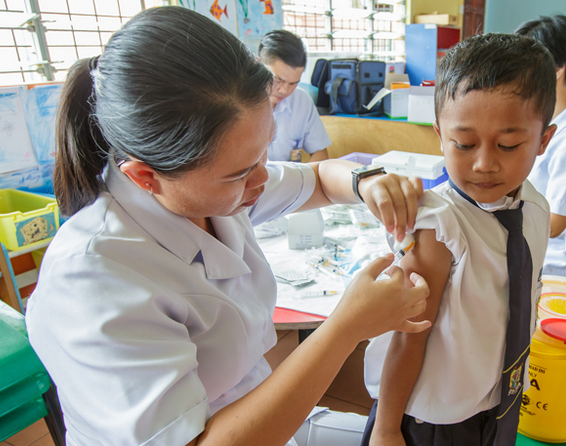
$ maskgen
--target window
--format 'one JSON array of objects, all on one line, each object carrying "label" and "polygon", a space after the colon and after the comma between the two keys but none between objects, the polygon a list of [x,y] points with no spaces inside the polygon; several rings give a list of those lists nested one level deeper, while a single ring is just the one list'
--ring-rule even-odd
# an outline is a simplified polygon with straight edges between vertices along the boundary
[{"label": "window", "polygon": [[154,6],[143,0],[0,0],[0,59],[2,63],[0,67],[0,85],[8,85],[49,81],[63,81],[69,68],[76,60],[100,54],[111,35],[133,16],[146,7]]},{"label": "window", "polygon": [[404,55],[404,42],[405,0],[283,0],[284,28],[296,34],[305,40],[308,52],[323,52],[334,51],[363,54],[365,58],[387,61],[401,60]]}]

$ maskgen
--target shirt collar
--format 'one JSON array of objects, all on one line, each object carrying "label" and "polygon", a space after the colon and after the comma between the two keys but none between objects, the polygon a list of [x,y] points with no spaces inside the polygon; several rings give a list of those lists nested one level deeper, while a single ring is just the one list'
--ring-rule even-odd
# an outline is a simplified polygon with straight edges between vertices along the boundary
[{"label": "shirt collar", "polygon": [[123,209],[154,239],[167,250],[186,263],[191,264],[201,251],[207,278],[212,279],[226,279],[250,273],[251,271],[243,259],[246,229],[241,214],[234,217],[213,217],[212,221],[219,240],[213,237],[186,218],[173,213],[167,209],[154,197],[135,185],[116,165],[114,160],[110,159],[104,172],[103,177],[109,191]]},{"label": "shirt collar", "polygon": [[479,203],[475,201],[458,188],[450,178],[449,183],[458,196],[460,196],[472,204],[487,212],[494,212],[499,210],[516,209],[520,207],[521,201],[525,201],[534,202],[536,198],[536,192],[533,186],[527,181],[520,185],[518,190],[514,197],[505,196],[493,203]]},{"label": "shirt collar", "polygon": [[559,115],[555,117],[551,123],[551,124],[555,124],[557,125],[557,129],[556,133],[560,133],[566,126],[566,109],[559,114]]},{"label": "shirt collar", "polygon": [[283,113],[287,112],[288,113],[292,113],[291,101],[291,97],[294,92],[289,96],[287,97],[277,104],[274,108],[274,113]]},{"label": "shirt collar", "polygon": [[486,211],[490,212],[494,212],[500,210],[516,209],[520,206],[522,191],[522,184],[519,189],[515,195],[515,197],[505,196],[493,203],[477,203],[480,208]]}]

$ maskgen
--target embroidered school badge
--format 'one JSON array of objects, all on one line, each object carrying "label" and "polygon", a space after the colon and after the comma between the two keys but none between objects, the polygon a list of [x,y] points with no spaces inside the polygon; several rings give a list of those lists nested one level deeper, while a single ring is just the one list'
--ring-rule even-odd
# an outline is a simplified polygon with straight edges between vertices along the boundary
[{"label": "embroidered school badge", "polygon": [[513,395],[517,393],[520,388],[520,385],[523,367],[523,363],[522,363],[517,367],[515,367],[512,372],[511,370],[510,377],[509,388],[508,395]]}]

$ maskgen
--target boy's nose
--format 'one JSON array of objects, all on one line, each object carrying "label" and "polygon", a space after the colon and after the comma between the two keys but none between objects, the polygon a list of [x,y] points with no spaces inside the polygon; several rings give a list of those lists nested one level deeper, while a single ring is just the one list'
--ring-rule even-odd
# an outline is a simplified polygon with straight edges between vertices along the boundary
[{"label": "boy's nose", "polygon": [[499,166],[498,162],[491,149],[487,148],[482,148],[477,151],[473,167],[475,171],[480,172],[492,172],[497,171]]}]

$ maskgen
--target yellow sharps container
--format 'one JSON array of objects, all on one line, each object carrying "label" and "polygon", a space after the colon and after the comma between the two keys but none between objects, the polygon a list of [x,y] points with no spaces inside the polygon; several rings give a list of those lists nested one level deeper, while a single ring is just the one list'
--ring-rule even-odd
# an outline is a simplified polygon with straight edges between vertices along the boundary
[{"label": "yellow sharps container", "polygon": [[532,340],[530,354],[529,375],[531,386],[523,395],[519,425],[518,429],[520,433],[536,440],[551,443],[561,443],[566,442],[566,319],[560,318],[549,318],[541,320]]}]

